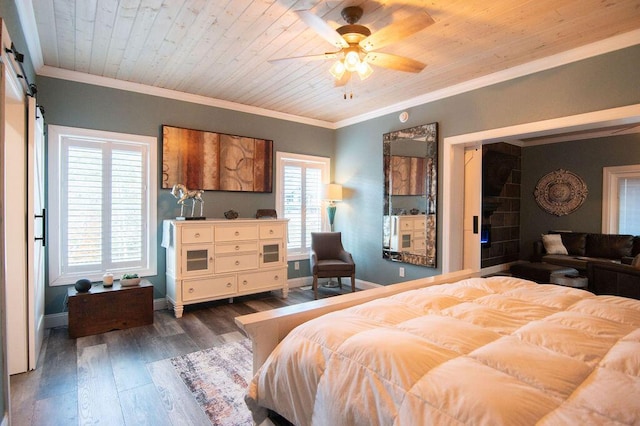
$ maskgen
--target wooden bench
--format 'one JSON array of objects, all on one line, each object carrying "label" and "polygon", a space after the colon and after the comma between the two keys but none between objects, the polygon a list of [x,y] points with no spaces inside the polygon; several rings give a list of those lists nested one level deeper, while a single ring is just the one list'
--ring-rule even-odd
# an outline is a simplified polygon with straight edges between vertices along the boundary
[{"label": "wooden bench", "polygon": [[122,287],[119,281],[114,282],[112,287],[104,287],[100,285],[93,286],[89,291],[80,293],[72,287],[68,289],[68,325],[69,337],[74,338],[97,334],[115,330],[119,330],[153,323],[153,286],[148,280],[142,280],[139,285],[128,287]]}]

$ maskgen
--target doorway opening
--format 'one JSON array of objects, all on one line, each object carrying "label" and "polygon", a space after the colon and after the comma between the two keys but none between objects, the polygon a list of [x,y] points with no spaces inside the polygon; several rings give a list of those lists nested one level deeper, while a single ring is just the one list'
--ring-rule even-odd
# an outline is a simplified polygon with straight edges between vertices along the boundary
[{"label": "doorway opening", "polygon": [[477,149],[483,145],[498,142],[507,142],[526,146],[525,140],[537,139],[565,133],[595,131],[599,129],[640,123],[640,104],[529,123],[444,138],[443,161],[443,212],[449,212],[442,217],[443,234],[449,237],[442,240],[442,274],[464,269],[491,273],[503,269],[501,265],[483,270],[480,264],[480,231],[473,233],[473,217],[482,215],[481,202],[474,203],[465,203],[465,188],[473,182],[482,182],[481,167],[473,167],[467,171],[467,151]]}]

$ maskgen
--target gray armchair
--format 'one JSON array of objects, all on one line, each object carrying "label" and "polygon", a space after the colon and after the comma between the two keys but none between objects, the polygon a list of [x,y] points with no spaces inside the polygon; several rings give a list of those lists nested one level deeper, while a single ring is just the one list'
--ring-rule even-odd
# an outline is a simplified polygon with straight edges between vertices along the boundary
[{"label": "gray armchair", "polygon": [[314,298],[318,299],[318,278],[337,278],[341,289],[342,287],[341,277],[349,276],[351,280],[351,286],[352,292],[355,292],[355,264],[350,253],[344,250],[342,245],[340,232],[311,232],[311,257],[310,264],[313,277],[313,282]]}]

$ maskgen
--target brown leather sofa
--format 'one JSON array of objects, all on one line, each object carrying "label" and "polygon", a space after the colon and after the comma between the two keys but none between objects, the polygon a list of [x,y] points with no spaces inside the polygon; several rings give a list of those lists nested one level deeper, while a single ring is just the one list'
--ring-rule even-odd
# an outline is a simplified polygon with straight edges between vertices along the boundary
[{"label": "brown leather sofa", "polygon": [[592,262],[615,263],[627,263],[640,252],[640,238],[630,235],[572,232],[558,232],[561,236],[563,244],[568,251],[568,255],[552,254],[546,254],[542,240],[534,241],[534,253],[532,261],[545,263],[577,269],[582,273],[586,273],[588,264]]},{"label": "brown leather sofa", "polygon": [[589,290],[595,294],[601,295],[602,294],[622,296],[636,299],[640,299],[640,269],[626,264],[620,264],[609,262],[592,261],[587,264],[587,273],[589,285]]}]

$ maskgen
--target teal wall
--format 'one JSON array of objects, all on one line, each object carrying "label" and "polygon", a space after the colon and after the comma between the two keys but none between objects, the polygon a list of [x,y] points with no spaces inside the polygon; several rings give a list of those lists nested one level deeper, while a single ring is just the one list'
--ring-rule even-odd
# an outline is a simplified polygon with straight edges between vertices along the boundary
[{"label": "teal wall", "polygon": [[[540,239],[540,235],[551,230],[570,230],[578,232],[602,232],[602,203],[603,167],[640,164],[640,133],[603,138],[599,138],[523,148],[522,163],[522,177],[521,258],[528,260],[533,252],[533,242]],[[581,207],[571,214],[559,217],[546,212],[538,206],[533,195],[537,182],[546,174],[561,168],[573,172],[584,180],[588,190],[587,198]]]},{"label": "teal wall", "polygon": [[[160,167],[162,149],[161,128],[163,124],[181,127],[269,139],[274,140],[274,150],[327,157],[333,157],[335,132],[329,129],[218,108],[137,93],[45,77],[38,77],[38,102],[46,108],[45,120],[48,125],[60,125],[158,137],[159,163]],[[232,209],[237,211],[241,217],[254,217],[257,209],[275,208],[275,191],[269,194],[207,191],[204,195],[204,214],[210,218],[222,218],[225,211]],[[158,246],[161,238],[161,222],[165,219],[175,218],[179,212],[175,198],[166,190],[160,190],[158,198]],[[46,313],[51,314],[63,311],[67,286],[46,287]],[[154,284],[156,298],[165,297],[165,250],[159,246],[158,251],[158,276],[149,278]],[[308,261],[300,261],[300,271],[293,270],[293,261],[289,267],[290,277],[309,275]]]},{"label": "teal wall", "polygon": [[[386,284],[439,274],[442,270],[399,264],[383,260],[381,254],[382,226],[382,135],[388,132],[435,121],[439,123],[440,141],[439,148],[441,153],[443,138],[468,133],[640,103],[640,90],[638,84],[640,80],[640,45],[589,59],[429,103],[408,109],[410,117],[408,122],[400,124],[397,112],[336,130],[335,181],[344,185],[348,199],[340,205],[336,217],[336,228],[342,231],[346,246],[352,250],[357,267],[357,277],[363,280]],[[443,235],[439,227],[438,252],[441,253]],[[439,207],[438,224],[447,213]],[[442,183],[439,187],[438,204],[442,206]],[[402,265],[405,269],[405,277],[400,279],[398,269]],[[571,152],[563,154],[566,158],[580,154]],[[438,167],[441,176],[443,168],[441,160]]]}]

